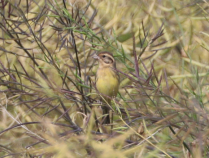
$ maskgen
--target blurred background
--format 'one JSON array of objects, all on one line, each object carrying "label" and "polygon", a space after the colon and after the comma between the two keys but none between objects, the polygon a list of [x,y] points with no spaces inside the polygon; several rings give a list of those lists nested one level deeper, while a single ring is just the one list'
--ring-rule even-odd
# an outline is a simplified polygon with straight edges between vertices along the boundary
[{"label": "blurred background", "polygon": [[[63,1],[43,0],[39,1],[29,0],[24,1],[8,0],[1,0],[0,5],[0,108],[0,157],[54,157],[58,158],[71,157],[141,157],[145,158],[152,157],[208,157],[208,124],[209,120],[208,107],[209,88],[208,83],[209,56],[208,49],[209,30],[207,26],[209,22],[209,2],[201,0],[187,0],[181,1],[163,0],[102,0],[73,0]],[[95,75],[98,64],[91,56],[102,51],[112,52],[116,60],[121,83],[118,95],[112,102],[113,111],[113,128],[111,132],[105,132],[106,125],[98,125],[94,117],[93,107],[97,106],[95,96],[99,96],[95,90]]]}]

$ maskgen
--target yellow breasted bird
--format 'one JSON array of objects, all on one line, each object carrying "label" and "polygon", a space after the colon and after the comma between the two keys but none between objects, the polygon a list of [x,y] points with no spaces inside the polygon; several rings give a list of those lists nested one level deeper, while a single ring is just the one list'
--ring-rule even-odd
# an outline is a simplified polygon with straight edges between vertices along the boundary
[{"label": "yellow breasted bird", "polygon": [[[111,52],[102,52],[97,55],[96,54],[92,57],[98,60],[99,64],[99,68],[97,69],[96,78],[96,86],[97,90],[101,93],[103,98],[107,101],[109,105],[111,105],[111,99],[117,95],[120,82],[119,81],[119,76],[116,70],[116,62]],[[110,122],[110,118],[109,113],[110,109],[108,106],[104,106],[102,107],[103,111],[103,115],[106,114],[108,114],[103,122],[105,124],[109,124]]]}]

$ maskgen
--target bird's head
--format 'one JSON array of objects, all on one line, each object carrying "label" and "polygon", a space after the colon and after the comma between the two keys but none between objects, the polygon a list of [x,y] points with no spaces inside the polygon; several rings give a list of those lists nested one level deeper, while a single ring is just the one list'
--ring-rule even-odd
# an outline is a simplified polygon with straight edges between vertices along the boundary
[{"label": "bird's head", "polygon": [[93,58],[98,60],[99,62],[99,68],[105,68],[109,67],[116,68],[116,63],[114,58],[112,54],[113,53],[107,52],[100,52],[98,55],[94,54]]}]

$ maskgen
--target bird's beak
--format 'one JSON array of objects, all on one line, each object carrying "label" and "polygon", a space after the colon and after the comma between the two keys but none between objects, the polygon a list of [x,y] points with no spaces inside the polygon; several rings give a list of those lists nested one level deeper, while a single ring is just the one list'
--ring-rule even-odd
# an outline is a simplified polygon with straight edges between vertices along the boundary
[{"label": "bird's beak", "polygon": [[95,54],[92,56],[93,58],[98,60],[99,58],[100,57],[96,54]]}]

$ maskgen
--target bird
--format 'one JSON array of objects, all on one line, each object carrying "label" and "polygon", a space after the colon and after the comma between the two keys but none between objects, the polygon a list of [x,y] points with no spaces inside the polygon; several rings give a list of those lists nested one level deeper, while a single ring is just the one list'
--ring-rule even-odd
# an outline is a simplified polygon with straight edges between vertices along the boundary
[{"label": "bird", "polygon": [[110,115],[109,117],[111,101],[117,95],[119,87],[120,81],[119,75],[118,74],[116,70],[116,62],[114,58],[112,53],[105,51],[103,52],[98,53],[100,54],[94,54],[93,58],[98,60],[99,66],[96,73],[96,78],[95,80],[96,84],[96,88],[101,95],[105,100],[108,104],[109,105],[103,106],[102,105],[103,115],[107,115],[104,118],[102,123],[105,124],[110,124]]}]

